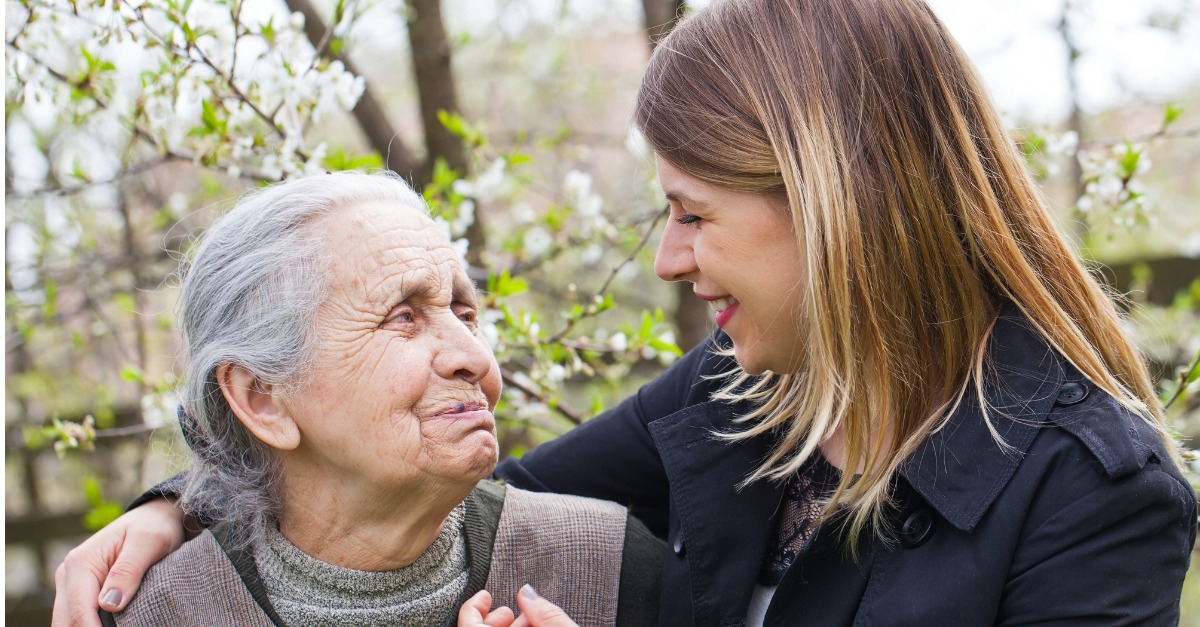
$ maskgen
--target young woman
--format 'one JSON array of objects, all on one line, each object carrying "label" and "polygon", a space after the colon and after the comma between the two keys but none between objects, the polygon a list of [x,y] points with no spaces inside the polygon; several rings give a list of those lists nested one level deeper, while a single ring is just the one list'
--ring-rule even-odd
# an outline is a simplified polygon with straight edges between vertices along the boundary
[{"label": "young woman", "polygon": [[[1196,527],[1196,497],[1175,466],[1173,446],[1142,358],[1123,332],[1117,310],[1061,237],[965,54],[921,0],[716,0],[660,42],[638,95],[637,125],[654,149],[671,214],[655,263],[662,279],[692,281],[697,296],[711,303],[720,332],[620,406],[520,459],[503,462],[496,473],[521,487],[605,498],[627,504],[672,547],[664,566],[660,625],[977,625],[1070,622],[1078,624],[1173,624]],[[101,549],[128,532],[177,543],[179,518],[146,513],[101,534],[73,556],[71,596],[94,604],[100,574],[115,560]],[[151,557],[121,554],[104,590],[132,587]]]}]

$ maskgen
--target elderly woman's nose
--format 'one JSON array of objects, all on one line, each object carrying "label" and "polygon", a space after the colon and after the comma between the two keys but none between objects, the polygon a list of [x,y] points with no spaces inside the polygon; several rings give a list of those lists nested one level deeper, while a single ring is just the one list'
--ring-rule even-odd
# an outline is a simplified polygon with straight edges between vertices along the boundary
[{"label": "elderly woman's nose", "polygon": [[459,378],[474,384],[485,377],[494,363],[491,351],[486,342],[475,334],[459,320],[455,319],[454,324],[444,330],[441,337],[442,345],[437,352],[434,362],[434,367],[438,374],[446,379]]},{"label": "elderly woman's nose", "polygon": [[688,280],[690,274],[697,270],[690,234],[682,232],[682,226],[669,219],[663,233],[655,258],[655,272],[662,279],[668,281],[677,281]]}]

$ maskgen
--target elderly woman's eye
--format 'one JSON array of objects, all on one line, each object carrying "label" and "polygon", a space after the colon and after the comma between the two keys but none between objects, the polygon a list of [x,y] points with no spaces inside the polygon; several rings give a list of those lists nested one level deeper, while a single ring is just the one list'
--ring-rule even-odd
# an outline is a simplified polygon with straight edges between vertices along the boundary
[{"label": "elderly woman's eye", "polygon": [[469,326],[474,326],[477,322],[477,312],[473,309],[467,309],[459,310],[458,315],[459,319]]},{"label": "elderly woman's eye", "polygon": [[409,324],[415,321],[414,312],[410,309],[405,308],[394,310],[385,321],[385,323],[392,323]]}]

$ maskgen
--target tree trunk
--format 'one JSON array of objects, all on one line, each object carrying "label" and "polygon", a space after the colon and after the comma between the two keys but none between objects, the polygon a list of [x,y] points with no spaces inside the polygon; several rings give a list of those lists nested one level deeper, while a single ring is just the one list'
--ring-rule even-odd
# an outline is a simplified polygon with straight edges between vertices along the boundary
[{"label": "tree trunk", "polygon": [[[462,139],[449,131],[440,121],[437,114],[439,110],[455,113],[459,112],[452,60],[452,51],[442,19],[440,0],[409,0],[409,18],[408,31],[423,127],[428,154],[424,169],[418,177],[423,181],[431,180],[435,159],[442,158],[449,167],[464,176],[469,173],[470,165]],[[465,232],[469,247],[466,259],[469,264],[477,267],[482,265],[481,253],[485,246],[482,211],[476,211],[475,219]]]},{"label": "tree trunk", "polygon": [[641,0],[644,12],[644,26],[649,46],[653,49],[661,38],[667,36],[682,15],[685,5],[684,0]]},{"label": "tree trunk", "polygon": [[[1081,53],[1075,42],[1071,28],[1071,0],[1064,0],[1058,29],[1067,53],[1066,66],[1068,92],[1070,109],[1067,123],[1068,129],[1076,134],[1077,146],[1082,146],[1085,138],[1078,80],[1078,64]],[[1074,204],[1085,195],[1085,185],[1083,181],[1083,174],[1078,152],[1072,153],[1067,175],[1076,186],[1073,196]],[[1081,241],[1087,234],[1088,226],[1084,220],[1071,220],[1070,225],[1074,236]]]}]

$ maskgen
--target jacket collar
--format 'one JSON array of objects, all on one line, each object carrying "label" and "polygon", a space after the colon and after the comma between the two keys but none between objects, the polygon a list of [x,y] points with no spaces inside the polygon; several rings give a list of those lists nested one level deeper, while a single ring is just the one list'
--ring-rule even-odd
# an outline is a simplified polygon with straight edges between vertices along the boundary
[{"label": "jacket collar", "polygon": [[[1005,304],[989,338],[984,369],[984,394],[988,416],[986,420],[973,384],[945,425],[920,445],[899,471],[912,487],[952,525],[971,532],[1015,472],[1054,403],[1065,376],[1062,361],[1014,305]],[[686,536],[709,537],[688,529],[687,511],[691,502],[699,510],[731,512],[723,507],[728,503],[742,509],[724,517],[699,514],[692,525],[725,525],[731,528],[714,530],[724,538],[741,537],[741,546],[748,546],[746,534],[765,525],[749,524],[748,516],[772,516],[784,489],[774,482],[760,481],[739,491],[736,487],[765,459],[773,442],[766,436],[733,445],[712,437],[712,433],[733,429],[732,417],[748,413],[749,407],[712,401],[695,405],[650,423],[649,427],[665,465]],[[988,418],[1005,445],[999,445],[988,426]]]},{"label": "jacket collar", "polygon": [[[1054,403],[1065,375],[1060,358],[1045,342],[1027,319],[1013,305],[1005,305],[989,339],[983,370],[984,377],[983,394],[987,409],[986,417],[973,384],[964,396],[961,404],[941,429],[926,439],[902,466],[901,473],[921,496],[955,527],[968,532],[973,529],[1012,477]],[[988,426],[988,420],[1005,444],[998,443]]]}]

